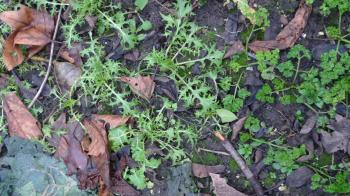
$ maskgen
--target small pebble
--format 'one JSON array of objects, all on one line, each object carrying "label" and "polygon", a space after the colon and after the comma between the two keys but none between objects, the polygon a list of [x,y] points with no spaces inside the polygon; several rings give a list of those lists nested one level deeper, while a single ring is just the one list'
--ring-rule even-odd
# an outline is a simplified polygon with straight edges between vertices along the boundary
[{"label": "small pebble", "polygon": [[280,21],[283,25],[287,25],[288,24],[288,20],[286,15],[281,15],[280,20]]},{"label": "small pebble", "polygon": [[282,192],[286,190],[287,189],[286,185],[282,184],[278,187],[278,190]]},{"label": "small pebble", "polygon": [[318,31],[318,36],[324,36],[326,34],[324,32],[320,31],[319,33]]}]

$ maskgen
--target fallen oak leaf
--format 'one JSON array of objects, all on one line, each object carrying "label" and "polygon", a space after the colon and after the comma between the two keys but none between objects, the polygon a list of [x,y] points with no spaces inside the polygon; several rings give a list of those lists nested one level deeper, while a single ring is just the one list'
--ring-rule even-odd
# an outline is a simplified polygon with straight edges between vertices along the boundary
[{"label": "fallen oak leaf", "polygon": [[242,193],[234,188],[228,185],[225,179],[220,177],[220,175],[219,174],[209,173],[210,176],[213,182],[214,192],[217,196],[247,196],[247,195]]},{"label": "fallen oak leaf", "polygon": [[209,176],[209,173],[219,174],[224,172],[225,171],[225,167],[224,165],[220,165],[210,166],[200,164],[192,163],[192,172],[194,176],[200,178],[204,178]]},{"label": "fallen oak leaf", "polygon": [[41,129],[40,124],[27,109],[27,108],[14,92],[7,94],[3,99],[3,107],[8,124],[9,132],[10,136],[16,136],[20,137],[24,139],[38,139],[43,136]]},{"label": "fallen oak leaf", "polygon": [[154,91],[155,86],[155,82],[153,80],[150,76],[139,76],[137,77],[121,77],[121,79],[120,80],[128,84],[133,92],[139,96],[147,100],[149,100],[151,97]]},{"label": "fallen oak leaf", "polygon": [[304,0],[302,0],[299,5],[299,8],[296,13],[294,17],[277,36],[274,40],[262,41],[254,41],[253,43],[249,44],[249,48],[253,51],[255,52],[260,51],[265,51],[277,48],[281,50],[286,49],[294,45],[294,44],[300,36],[304,29],[312,9],[311,5],[307,5]]}]

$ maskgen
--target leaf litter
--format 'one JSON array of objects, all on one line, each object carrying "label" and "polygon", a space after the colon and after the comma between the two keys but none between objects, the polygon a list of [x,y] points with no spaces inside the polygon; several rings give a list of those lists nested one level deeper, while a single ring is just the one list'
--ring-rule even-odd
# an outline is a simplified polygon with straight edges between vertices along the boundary
[{"label": "leaf litter", "polygon": [[152,96],[155,86],[155,84],[153,80],[150,76],[145,76],[131,77],[127,77],[125,76],[120,79],[120,80],[128,84],[133,92],[139,96],[149,101]]},{"label": "leaf litter", "polygon": [[11,35],[6,39],[3,53],[4,63],[9,71],[13,69],[24,61],[24,56],[20,47],[20,45],[28,46],[29,51],[27,57],[30,58],[42,49],[47,44],[51,41],[51,36],[53,32],[54,28],[54,22],[53,17],[49,15],[46,11],[39,11],[35,10],[23,5],[21,5],[19,10],[15,11],[7,11],[0,13],[0,20],[7,24],[11,27],[12,31]]},{"label": "leaf litter", "polygon": [[281,50],[286,49],[294,45],[294,43],[298,40],[304,29],[307,23],[307,21],[310,15],[312,10],[312,6],[305,4],[307,3],[303,0],[300,3],[299,8],[295,14],[294,18],[292,19],[276,37],[274,40],[262,41],[255,41],[250,44],[249,43],[249,48],[253,51],[255,52],[260,51],[265,51],[273,49],[277,49],[276,48]]},{"label": "leaf litter", "polygon": [[43,135],[41,129],[40,123],[36,120],[23,103],[17,96],[14,92],[7,94],[3,99],[3,107],[5,114],[6,119],[8,123],[9,132],[10,136],[17,136],[24,139],[38,139],[42,137]]}]

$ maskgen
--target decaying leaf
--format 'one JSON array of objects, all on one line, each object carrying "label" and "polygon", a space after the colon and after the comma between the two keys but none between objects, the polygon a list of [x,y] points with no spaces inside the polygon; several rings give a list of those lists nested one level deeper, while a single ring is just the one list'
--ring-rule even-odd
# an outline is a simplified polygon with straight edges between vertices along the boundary
[{"label": "decaying leaf", "polygon": [[136,196],[140,195],[140,193],[127,183],[125,180],[121,179],[115,184],[117,185],[112,186],[111,190],[114,192],[124,196]]},{"label": "decaying leaf", "polygon": [[312,9],[311,5],[307,5],[304,0],[300,2],[299,8],[296,13],[294,17],[277,36],[274,40],[262,41],[254,41],[253,43],[249,44],[249,48],[253,51],[255,52],[260,51],[264,51],[278,48],[279,49],[281,50],[286,49],[294,45],[294,44],[303,32]]},{"label": "decaying leaf", "polygon": [[110,129],[112,129],[125,124],[129,121],[130,117],[124,117],[117,115],[103,115],[95,114],[91,116],[93,117],[92,118],[96,119],[105,123],[104,125],[108,124]]},{"label": "decaying leaf", "polygon": [[54,70],[59,84],[62,91],[64,92],[68,92],[70,89],[80,77],[82,73],[82,71],[80,67],[67,62],[55,62],[54,65]]},{"label": "decaying leaf", "polygon": [[312,116],[306,120],[305,124],[302,127],[300,131],[301,134],[307,134],[313,129],[316,124],[317,120],[317,116],[315,115]]},{"label": "decaying leaf", "polygon": [[28,139],[37,139],[43,136],[42,135],[42,134],[39,122],[37,121],[27,109],[27,108],[23,103],[16,95],[15,93],[9,93],[4,97],[3,102],[3,107],[8,124],[9,132],[10,136],[17,136],[21,138]]},{"label": "decaying leaf", "polygon": [[[92,158],[97,167],[98,170],[102,178],[102,182],[99,183],[101,183],[109,190],[111,186],[110,171],[110,154],[108,148],[108,141],[106,131],[103,125],[103,123],[96,120],[89,120],[85,119],[83,123],[86,128],[88,131],[89,136],[92,142],[91,143],[88,149],[88,155],[92,156]],[[106,190],[102,189],[104,190],[100,190],[100,192],[106,192]]]},{"label": "decaying leaf", "polygon": [[228,49],[223,58],[225,59],[228,58],[232,57],[233,55],[244,51],[244,47],[241,41],[239,40],[235,40],[237,41],[233,41],[232,46]]},{"label": "decaying leaf", "polygon": [[78,66],[82,66],[83,64],[83,62],[80,53],[83,49],[83,45],[80,43],[73,43],[71,48],[64,47],[59,50],[59,53],[60,57],[61,57],[70,63]]},{"label": "decaying leaf", "polygon": [[5,88],[8,84],[8,76],[4,74],[0,74],[0,89]]},{"label": "decaying leaf", "polygon": [[0,13],[0,20],[9,25],[12,29],[11,35],[7,38],[4,49],[3,54],[4,62],[8,70],[11,70],[15,67],[23,62],[24,58],[21,50],[18,45],[25,45],[29,47],[28,57],[30,57],[41,50],[43,47],[51,41],[51,36],[53,32],[54,28],[54,22],[53,18],[47,12],[43,11],[39,11],[35,10],[23,5],[21,5],[19,10],[15,11],[7,11]]},{"label": "decaying leaf", "polygon": [[155,89],[158,94],[167,96],[170,99],[175,102],[179,101],[178,100],[178,90],[175,81],[171,79],[168,77],[160,76],[156,76],[158,77],[155,77],[156,88]]},{"label": "decaying leaf", "polygon": [[224,172],[225,171],[225,167],[224,165],[220,165],[210,166],[200,164],[192,163],[192,172],[194,176],[200,178],[204,178],[209,176],[209,173],[219,174]]},{"label": "decaying leaf", "polygon": [[248,116],[245,116],[241,118],[234,123],[231,127],[232,133],[231,140],[233,140],[237,138],[239,132],[243,127],[244,123]]},{"label": "decaying leaf", "polygon": [[215,174],[211,173],[209,174],[213,182],[214,192],[217,196],[245,196],[247,195],[240,192],[234,188],[228,185],[225,179],[220,177],[220,175],[219,174]]},{"label": "decaying leaf", "polygon": [[65,163],[68,168],[68,174],[73,174],[77,172],[78,170],[83,171],[85,171],[87,167],[88,161],[88,156],[83,151],[80,143],[83,137],[84,131],[79,122],[73,121],[67,124],[68,133],[61,137],[59,141],[59,144],[56,151],[55,156],[56,157],[64,160]]},{"label": "decaying leaf", "polygon": [[322,130],[321,133],[322,136],[321,141],[323,146],[328,153],[333,153],[337,151],[341,150],[350,154],[350,119],[348,119],[339,115],[336,115],[336,120],[331,122],[328,128],[332,129],[334,131],[331,133]]},{"label": "decaying leaf", "polygon": [[147,100],[149,100],[152,96],[154,90],[155,84],[153,80],[150,76],[139,76],[137,77],[122,77],[120,80],[128,84],[133,92],[139,96]]},{"label": "decaying leaf", "polygon": [[19,46],[14,44],[14,40],[15,34],[11,34],[6,40],[4,45],[3,56],[3,61],[6,66],[7,69],[10,70],[15,69],[13,68],[20,64],[24,61],[24,57],[20,47]]}]

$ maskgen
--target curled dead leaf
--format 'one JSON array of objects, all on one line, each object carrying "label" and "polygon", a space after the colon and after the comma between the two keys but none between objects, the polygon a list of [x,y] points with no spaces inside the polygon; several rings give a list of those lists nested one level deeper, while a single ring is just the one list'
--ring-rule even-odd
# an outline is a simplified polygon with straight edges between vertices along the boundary
[{"label": "curled dead leaf", "polygon": [[307,23],[307,21],[312,10],[312,9],[311,5],[307,5],[304,0],[300,2],[299,8],[296,13],[294,17],[277,36],[274,40],[262,41],[254,41],[253,43],[249,44],[249,48],[253,51],[255,52],[260,51],[265,51],[277,48],[281,50],[286,49],[294,45],[294,44],[300,36],[302,33]]},{"label": "curled dead leaf", "polygon": [[3,53],[4,62],[8,70],[11,70],[18,65],[22,63],[24,59],[23,54],[21,50],[18,45],[27,45],[29,49],[28,56],[29,58],[39,51],[47,44],[51,41],[51,36],[53,32],[54,28],[54,22],[53,18],[47,12],[43,11],[39,11],[35,10],[23,5],[21,5],[19,10],[15,11],[7,11],[0,13],[0,20],[7,24],[12,28],[12,32],[6,41]]},{"label": "curled dead leaf", "polygon": [[42,137],[42,135],[41,128],[39,123],[32,115],[27,109],[27,108],[14,92],[6,95],[3,99],[3,107],[8,125],[9,132],[10,136],[17,136],[26,139],[37,139],[41,137]]},{"label": "curled dead leaf", "polygon": [[122,77],[120,80],[128,84],[133,92],[139,96],[147,100],[149,100],[151,97],[153,93],[155,86],[155,84],[153,80],[150,76],[140,76],[136,77]]},{"label": "curled dead leaf", "polygon": [[21,64],[24,60],[24,56],[20,47],[19,46],[14,44],[14,39],[16,34],[11,34],[6,40],[4,45],[3,56],[3,61],[6,66],[7,70],[11,71],[12,70],[18,65]]},{"label": "curled dead leaf", "polygon": [[110,154],[108,148],[108,143],[107,134],[105,129],[103,123],[93,119],[91,120],[85,119],[83,123],[87,130],[90,138],[91,139],[91,143],[88,149],[88,155],[92,156],[93,161],[94,161],[101,176],[103,181],[103,184],[108,188],[106,189],[110,189],[111,185],[110,172]]}]

